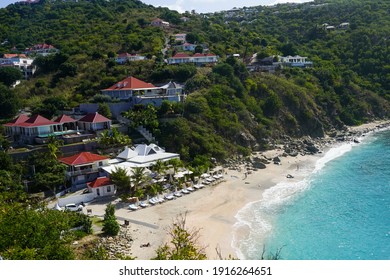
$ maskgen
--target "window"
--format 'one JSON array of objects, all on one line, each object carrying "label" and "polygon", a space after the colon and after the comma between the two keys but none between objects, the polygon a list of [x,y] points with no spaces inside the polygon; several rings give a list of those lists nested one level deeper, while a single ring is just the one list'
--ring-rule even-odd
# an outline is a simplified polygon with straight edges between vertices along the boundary
[{"label": "window", "polygon": [[111,185],[107,186],[107,192],[111,192],[111,186],[109,186]]},{"label": "window", "polygon": [[103,166],[103,162],[99,162],[99,166]]}]

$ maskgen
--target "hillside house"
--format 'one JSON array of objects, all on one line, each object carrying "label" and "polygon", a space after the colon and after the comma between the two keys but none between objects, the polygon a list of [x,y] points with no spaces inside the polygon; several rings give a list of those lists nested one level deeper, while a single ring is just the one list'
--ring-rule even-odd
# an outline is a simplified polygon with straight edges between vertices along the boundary
[{"label": "hillside house", "polygon": [[66,143],[71,143],[81,141],[87,134],[79,132],[82,130],[93,132],[97,131],[101,129],[110,128],[112,121],[96,113],[93,113],[85,116],[81,119],[77,120],[65,115],[61,115],[54,120],[50,120],[38,115],[29,116],[22,114],[9,123],[4,124],[6,134],[12,137],[13,142],[20,144],[33,144],[37,143],[41,144],[45,142],[49,136],[61,137]]},{"label": "hillside house", "polygon": [[82,130],[87,131],[95,132],[100,130],[109,129],[111,128],[112,121],[111,120],[96,112],[94,113],[89,113],[77,121],[78,128]]},{"label": "hillside house", "polygon": [[180,44],[182,45],[177,45],[175,48],[179,50],[185,51],[194,52],[197,46],[196,44],[193,44],[185,42],[186,43]]},{"label": "hillside house", "polygon": [[256,53],[255,53],[250,60],[247,66],[247,69],[251,71],[260,71],[273,73],[277,70],[281,68],[281,64],[276,56],[271,56],[259,59]]},{"label": "hillside house", "polygon": [[208,64],[214,64],[218,61],[218,57],[215,55],[210,53],[206,54],[202,54],[198,53],[191,55],[183,53],[178,53],[172,57],[168,58],[167,61],[168,64],[177,64],[188,63],[192,63],[198,66],[202,66]]},{"label": "hillside house", "polygon": [[278,57],[283,66],[288,67],[299,67],[304,68],[311,67],[313,66],[313,62],[307,60],[307,57],[302,57],[298,55],[294,56],[288,56],[284,57],[280,56]]},{"label": "hillside house", "polygon": [[27,55],[32,55],[30,54],[38,55],[47,56],[45,55],[53,54],[59,52],[59,50],[53,46],[49,44],[43,43],[45,44],[37,44],[30,48],[28,48],[23,52]]},{"label": "hillside house", "polygon": [[65,177],[72,191],[76,191],[82,189],[86,187],[88,183],[92,182],[100,177],[101,168],[109,164],[109,158],[99,155],[88,152],[82,152],[69,157],[63,157],[58,160],[67,166]]},{"label": "hillside house", "polygon": [[109,96],[114,99],[124,100],[131,103],[132,107],[136,104],[152,104],[156,106],[160,106],[163,100],[166,100],[174,102],[179,102],[183,101],[185,97],[183,93],[183,89],[181,85],[171,82],[161,86],[156,86],[150,83],[145,82],[138,79],[134,77],[129,77],[115,84],[109,88],[101,91],[103,95],[104,94]]},{"label": "hillside house", "polygon": [[170,25],[170,23],[159,18],[157,18],[151,21],[151,25],[157,27],[169,27]]},{"label": "hillside house", "polygon": [[126,100],[130,100],[133,96],[140,95],[157,93],[159,88],[153,85],[153,84],[142,81],[134,77],[131,76],[121,81],[116,83],[110,87],[106,89],[101,90],[101,94],[107,95],[114,99]]},{"label": "hillside house", "polygon": [[2,59],[1,57],[0,60],[0,67],[12,67],[20,69],[25,79],[28,79],[32,77],[36,70],[36,68],[33,64],[33,59],[28,57],[24,54],[4,54]]},{"label": "hillside house", "polygon": [[119,64],[124,64],[129,61],[139,61],[144,60],[147,58],[144,56],[136,54],[120,53],[115,59],[115,61]]},{"label": "hillside house", "polygon": [[173,35],[175,41],[178,42],[184,42],[182,43],[186,42],[186,38],[187,34],[183,33],[179,33],[181,34],[177,34]]}]

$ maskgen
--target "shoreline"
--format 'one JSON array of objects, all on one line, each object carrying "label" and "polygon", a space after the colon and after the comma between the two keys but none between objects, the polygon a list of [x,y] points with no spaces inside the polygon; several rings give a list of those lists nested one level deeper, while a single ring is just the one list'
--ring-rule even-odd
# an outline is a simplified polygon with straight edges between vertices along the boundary
[{"label": "shoreline", "polygon": [[[147,260],[155,257],[156,249],[169,241],[167,229],[180,214],[186,214],[186,223],[187,229],[199,229],[199,237],[198,244],[203,247],[209,260],[227,259],[231,257],[238,258],[244,257],[237,251],[237,246],[233,243],[242,239],[242,235],[247,234],[247,228],[237,233],[238,213],[250,204],[261,200],[265,191],[283,182],[296,183],[303,180],[314,171],[318,160],[324,157],[329,150],[337,144],[348,143],[372,131],[376,131],[381,128],[390,126],[390,122],[381,121],[363,125],[358,127],[349,127],[343,140],[338,140],[334,137],[327,137],[315,143],[320,146],[322,153],[309,154],[287,155],[282,147],[277,147],[273,150],[255,153],[251,156],[271,158],[278,157],[282,160],[280,164],[268,163],[266,168],[247,173],[242,171],[246,168],[245,164],[240,164],[241,169],[224,167],[226,172],[224,175],[225,181],[215,185],[206,187],[179,198],[157,205],[134,211],[129,210],[126,205],[117,199],[112,203],[116,205],[116,216],[122,226],[126,219],[130,223],[126,227],[133,238],[129,255],[139,260]],[[103,216],[106,202],[87,204],[87,208],[91,209],[94,215]],[[294,178],[286,178],[290,173]],[[141,246],[149,242],[150,246]]]}]

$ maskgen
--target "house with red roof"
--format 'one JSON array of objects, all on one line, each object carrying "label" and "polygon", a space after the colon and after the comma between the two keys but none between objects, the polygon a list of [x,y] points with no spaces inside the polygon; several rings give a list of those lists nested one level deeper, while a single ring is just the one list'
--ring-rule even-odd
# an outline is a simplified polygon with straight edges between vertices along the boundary
[{"label": "house with red roof", "polygon": [[87,183],[92,182],[100,176],[101,168],[109,164],[109,158],[96,154],[88,152],[82,152],[72,156],[59,158],[59,161],[66,165],[67,165],[66,178],[67,181],[71,187],[72,191],[78,190],[83,188],[87,186]]},{"label": "house with red roof", "polygon": [[184,53],[178,53],[174,55],[174,56],[167,59],[167,63],[170,64],[175,64],[192,63],[198,66],[200,66],[208,64],[214,64],[218,62],[218,58],[216,55],[209,53],[202,54],[200,53],[196,53],[192,55]]},{"label": "house with red roof", "polygon": [[86,184],[90,193],[93,193],[95,198],[106,196],[111,196],[115,194],[116,192],[116,187],[109,178],[104,176],[105,177],[99,177],[93,181]]},{"label": "house with red roof", "polygon": [[15,141],[20,141],[23,143],[28,143],[32,144],[34,142],[34,138],[39,137],[47,136],[54,133],[56,131],[60,131],[62,126],[58,123],[47,119],[39,115],[34,115],[30,117],[22,114],[12,121],[8,123],[4,124],[5,129],[7,134],[13,137]]},{"label": "house with red roof", "polygon": [[169,27],[170,25],[170,23],[159,18],[157,18],[153,20],[152,19],[151,24],[152,26],[161,27]]},{"label": "house with red roof", "polygon": [[131,99],[134,95],[141,95],[157,93],[159,88],[150,83],[145,82],[134,77],[130,76],[130,77],[116,83],[110,87],[106,89],[101,90],[101,93],[109,96],[114,99],[116,98],[122,100],[127,100]]},{"label": "house with red roof", "polygon": [[40,55],[45,56],[51,54],[53,54],[59,52],[59,50],[52,45],[44,43],[42,44],[37,44],[30,48],[26,48],[24,52],[25,54],[29,55],[31,54],[36,55]]},{"label": "house with red roof", "polygon": [[78,127],[79,129],[87,131],[97,131],[111,128],[112,121],[97,112],[93,112],[95,113],[89,113],[77,121]]},{"label": "house with red roof", "polygon": [[150,83],[145,82],[131,76],[119,82],[118,82],[109,88],[100,91],[102,94],[107,95],[114,99],[118,99],[130,102],[132,106],[139,104],[151,104],[155,106],[160,106],[163,100],[167,100],[173,102],[180,102],[184,100],[185,96],[183,93],[183,87],[176,83],[170,82],[161,86],[156,86]]},{"label": "house with red roof", "polygon": [[9,123],[4,124],[6,134],[12,137],[14,142],[21,144],[31,144],[38,143],[42,144],[50,136],[65,137],[70,138],[68,137],[74,134],[79,134],[73,139],[65,142],[71,143],[80,141],[89,135],[80,136],[80,130],[91,132],[94,132],[103,129],[109,129],[111,126],[111,120],[97,113],[91,113],[78,120],[76,120],[66,115],[62,115],[53,120],[49,120],[39,115],[34,115],[30,117],[24,114],[20,115]]}]

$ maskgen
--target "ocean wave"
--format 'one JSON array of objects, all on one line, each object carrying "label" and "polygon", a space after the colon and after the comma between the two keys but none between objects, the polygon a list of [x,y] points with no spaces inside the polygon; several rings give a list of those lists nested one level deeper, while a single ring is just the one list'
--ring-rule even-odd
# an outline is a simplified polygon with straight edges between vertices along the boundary
[{"label": "ocean wave", "polygon": [[302,168],[300,172],[304,175],[304,179],[300,181],[294,182],[287,180],[283,181],[264,191],[261,200],[249,203],[238,212],[235,217],[237,221],[234,226],[232,245],[239,259],[245,259],[249,256],[257,256],[263,252],[259,252],[259,244],[264,243],[265,239],[272,231],[272,226],[275,216],[287,206],[292,203],[303,193],[310,188],[312,180],[314,180],[314,175],[319,172],[325,167],[327,163],[339,157],[352,150],[352,147],[359,144],[351,142],[352,143],[342,143],[329,149],[324,156],[317,160],[314,166]]}]

